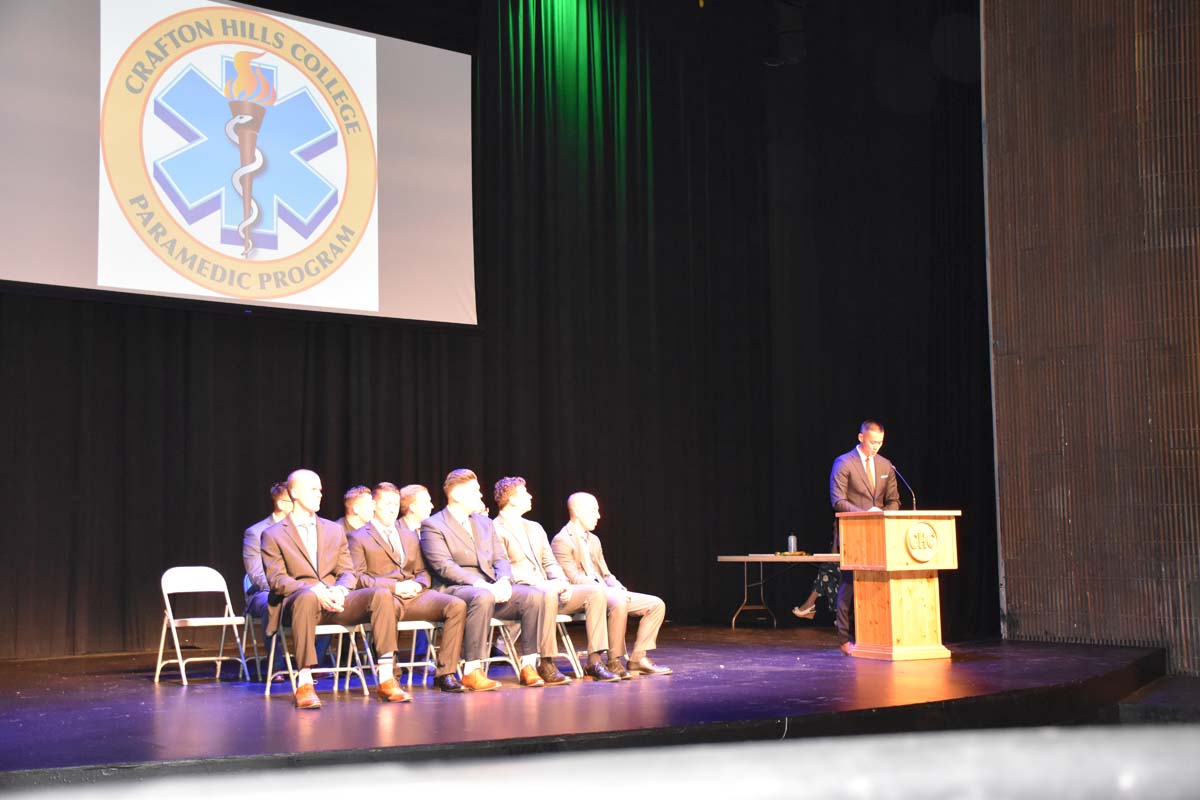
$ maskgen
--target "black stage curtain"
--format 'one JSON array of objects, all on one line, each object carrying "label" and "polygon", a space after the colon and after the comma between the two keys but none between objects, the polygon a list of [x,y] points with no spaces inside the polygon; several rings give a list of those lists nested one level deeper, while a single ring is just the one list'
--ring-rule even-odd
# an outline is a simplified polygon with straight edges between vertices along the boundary
[{"label": "black stage curtain", "polygon": [[[831,458],[854,447],[860,421],[878,418],[887,430],[883,452],[915,488],[920,507],[963,509],[958,538],[960,569],[941,574],[944,633],[950,640],[999,634],[999,604],[982,164],[978,5],[957,0],[927,0],[915,3],[808,3],[801,18],[784,18],[777,67],[767,70],[770,115],[771,315],[773,431],[779,446],[774,450],[772,508],[776,524],[795,528],[805,549],[824,550],[829,544],[828,479]],[[903,507],[911,508],[911,496],[901,487]]]},{"label": "black stage curtain", "polygon": [[[824,549],[829,527],[825,483],[831,458],[850,446],[858,417],[878,414],[889,426],[887,450],[918,484],[923,505],[964,506],[963,566],[955,580],[974,599],[947,606],[947,632],[958,637],[992,632],[982,606],[994,607],[995,566],[978,148],[978,85],[939,79],[933,102],[919,113],[900,113],[873,100],[871,47],[896,35],[928,47],[933,11],[925,17],[822,8],[810,14],[810,59],[782,70],[764,66],[776,49],[772,3],[507,2],[480,4],[475,65],[476,260],[481,326],[476,330],[96,298],[0,292],[0,423],[7,519],[2,541],[12,577],[0,591],[13,612],[0,619],[0,657],[56,655],[154,647],[162,614],[157,577],[171,564],[213,564],[240,595],[240,530],[267,513],[266,488],[298,465],[316,468],[326,483],[325,517],[338,517],[345,487],[382,480],[426,483],[438,499],[446,470],[471,465],[487,487],[502,475],[523,474],[535,496],[533,516],[553,534],[565,520],[565,496],[583,488],[599,496],[609,564],[629,586],[663,595],[673,621],[725,621],[736,604],[739,574],[714,562],[717,554],[779,549],[793,528],[810,549]],[[872,336],[841,324],[869,303],[878,320]]]},{"label": "black stage curtain", "polygon": [[769,524],[767,468],[771,449],[767,363],[768,302],[764,165],[765,125],[762,55],[768,39],[767,18],[759,2],[701,11],[695,3],[591,2],[514,2],[482,5],[482,37],[477,55],[478,239],[487,260],[478,262],[485,329],[485,463],[489,477],[518,473],[531,480],[537,516],[552,535],[565,520],[565,496],[586,489],[600,498],[603,536],[610,565],[630,587],[662,594],[673,619],[714,619],[733,610],[735,587],[720,591],[716,554],[743,551]]}]

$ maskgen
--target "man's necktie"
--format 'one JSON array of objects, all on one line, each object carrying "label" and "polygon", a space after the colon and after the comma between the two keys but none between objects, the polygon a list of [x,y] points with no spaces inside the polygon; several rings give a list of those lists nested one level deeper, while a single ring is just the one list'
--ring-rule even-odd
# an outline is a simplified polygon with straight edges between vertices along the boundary
[{"label": "man's necktie", "polygon": [[403,560],[403,551],[401,542],[398,534],[393,528],[388,535],[388,540],[393,552],[397,555],[398,560]]},{"label": "man's necktie", "polygon": [[304,542],[311,561],[315,570],[317,567],[317,544],[315,531],[312,522],[301,526]]},{"label": "man's necktie", "polygon": [[873,457],[868,457],[867,462],[867,470],[869,485],[873,494],[876,487],[876,481]]}]

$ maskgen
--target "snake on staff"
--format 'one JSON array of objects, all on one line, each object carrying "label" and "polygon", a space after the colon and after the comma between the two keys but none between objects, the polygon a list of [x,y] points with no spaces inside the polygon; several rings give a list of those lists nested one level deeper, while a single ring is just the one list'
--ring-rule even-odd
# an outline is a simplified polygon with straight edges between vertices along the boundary
[{"label": "snake on staff", "polygon": [[[244,247],[242,258],[247,257],[254,248],[253,241],[249,234],[249,229],[259,220],[260,210],[258,205],[251,195],[250,202],[250,214],[242,219],[237,228],[238,235],[242,237]],[[255,174],[263,168],[265,161],[262,151],[255,147],[253,163],[243,165],[232,173],[231,180],[233,186],[239,197],[243,197],[243,189],[241,182],[243,177]],[[238,136],[235,130],[237,126],[246,124],[254,120],[250,115],[242,114],[236,114],[226,124],[224,129],[228,139],[236,145],[239,141]]]}]

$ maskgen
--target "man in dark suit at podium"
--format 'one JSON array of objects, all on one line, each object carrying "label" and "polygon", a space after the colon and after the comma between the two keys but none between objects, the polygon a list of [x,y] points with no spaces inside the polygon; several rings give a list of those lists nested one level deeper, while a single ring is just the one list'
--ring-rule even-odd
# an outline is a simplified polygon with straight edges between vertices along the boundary
[{"label": "man in dark suit at podium", "polygon": [[[856,447],[835,459],[830,476],[830,498],[834,512],[896,510],[900,508],[899,491],[891,462],[877,454],[884,442],[884,427],[874,420],[866,420],[861,424]],[[854,648],[853,573],[843,569],[837,597],[836,626],[842,641],[840,650],[848,656]],[[836,550],[841,551],[838,525],[835,517],[834,528]]]}]

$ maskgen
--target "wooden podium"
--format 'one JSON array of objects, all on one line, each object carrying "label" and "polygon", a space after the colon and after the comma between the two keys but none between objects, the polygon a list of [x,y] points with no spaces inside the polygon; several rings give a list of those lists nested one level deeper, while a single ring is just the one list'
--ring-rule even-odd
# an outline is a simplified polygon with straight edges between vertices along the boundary
[{"label": "wooden podium", "polygon": [[950,658],[950,651],[942,645],[938,569],[958,569],[954,518],[961,516],[961,511],[944,510],[837,512],[842,563],[841,569],[854,571],[854,602],[856,641],[853,656],[885,660],[908,660]]}]

